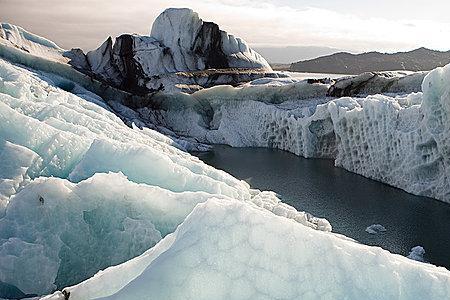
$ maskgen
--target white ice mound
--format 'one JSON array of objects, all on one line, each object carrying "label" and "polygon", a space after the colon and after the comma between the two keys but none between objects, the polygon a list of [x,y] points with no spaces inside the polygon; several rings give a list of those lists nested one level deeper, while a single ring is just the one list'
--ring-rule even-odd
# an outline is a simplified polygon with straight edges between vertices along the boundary
[{"label": "white ice mound", "polygon": [[[173,232],[195,205],[211,197],[222,198],[231,197],[240,201],[252,203],[276,214],[320,230],[331,231],[331,226],[326,220],[315,218],[281,202],[274,193],[250,189],[248,184],[209,166],[182,150],[177,142],[150,129],[130,128],[111,112],[101,99],[72,82],[51,74],[29,71],[0,59],[0,282],[10,284],[28,294],[42,294],[86,279],[101,269],[133,258],[152,246],[168,233]],[[127,176],[101,173],[120,172]],[[70,93],[56,86],[66,88]]]},{"label": "white ice mound", "polygon": [[[77,286],[65,289],[65,294],[72,300],[106,297],[105,299],[299,299],[444,299],[450,297],[450,272],[445,269],[412,261],[404,257],[392,254],[380,248],[365,246],[329,233],[318,232],[267,212],[253,205],[232,200],[227,201],[211,199],[205,203],[198,205],[178,229],[140,257],[119,266],[108,269]],[[62,299],[62,294],[54,294],[53,299]]]}]

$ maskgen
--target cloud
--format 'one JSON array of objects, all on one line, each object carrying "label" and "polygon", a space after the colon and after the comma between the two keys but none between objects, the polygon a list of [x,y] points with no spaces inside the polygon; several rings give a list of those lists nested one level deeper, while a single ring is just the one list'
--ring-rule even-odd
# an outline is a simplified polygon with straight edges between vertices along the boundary
[{"label": "cloud", "polygon": [[126,32],[130,33],[149,34],[153,20],[167,7],[183,7],[187,5],[197,11],[203,19],[216,22],[225,30],[243,38],[251,44],[261,46],[271,46],[290,45],[303,46],[307,45],[326,46],[359,51],[377,50],[388,51],[404,50],[424,46],[436,49],[450,49],[450,23],[445,21],[421,20],[402,18],[397,19],[377,17],[368,18],[349,13],[333,11],[329,9],[305,6],[297,7],[275,5],[273,1],[235,0],[192,0],[188,2],[176,0],[138,0],[128,4],[121,0],[88,0],[68,1],[46,0],[0,0],[2,8],[0,14],[2,20],[20,25],[35,33],[48,37],[66,48],[80,46],[85,49],[91,49],[97,46],[109,35],[116,36]]}]

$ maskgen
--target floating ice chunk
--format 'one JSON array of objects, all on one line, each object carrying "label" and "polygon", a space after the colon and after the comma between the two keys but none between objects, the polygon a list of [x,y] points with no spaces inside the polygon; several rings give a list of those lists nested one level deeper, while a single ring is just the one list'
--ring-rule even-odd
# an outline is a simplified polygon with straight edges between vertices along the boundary
[{"label": "floating ice chunk", "polygon": [[368,226],[365,230],[367,233],[372,234],[376,234],[384,232],[386,232],[386,228],[383,226],[379,224],[375,224]]},{"label": "floating ice chunk", "polygon": [[416,246],[412,248],[408,256],[406,256],[410,259],[421,262],[424,262],[425,249],[423,247],[419,246]]}]

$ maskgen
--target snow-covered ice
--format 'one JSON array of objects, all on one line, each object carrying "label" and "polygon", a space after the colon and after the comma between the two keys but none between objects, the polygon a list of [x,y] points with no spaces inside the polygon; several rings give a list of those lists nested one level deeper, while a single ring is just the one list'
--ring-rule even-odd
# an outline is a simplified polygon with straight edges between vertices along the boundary
[{"label": "snow-covered ice", "polygon": [[53,59],[63,61],[65,60],[62,55],[64,50],[57,45],[53,42],[47,39],[29,32],[23,29],[22,27],[7,23],[0,23],[0,44],[5,44],[10,47],[15,47],[22,50],[32,54],[50,59]]},{"label": "snow-covered ice", "polygon": [[326,220],[313,217],[281,202],[274,193],[251,189],[248,184],[205,164],[198,159],[181,150],[177,142],[153,130],[127,126],[106,107],[97,105],[99,99],[74,83],[70,93],[54,86],[59,77],[44,73],[27,70],[0,59],[0,157],[2,161],[0,184],[1,191],[0,232],[0,281],[18,287],[22,292],[42,294],[86,279],[100,269],[123,262],[145,251],[177,227],[197,204],[213,197],[220,199],[229,197],[257,205],[274,213],[320,230],[331,231],[331,226]]},{"label": "snow-covered ice", "polygon": [[[443,299],[450,297],[450,272],[444,269],[416,262],[398,255],[393,255],[383,249],[358,244],[329,233],[318,232],[284,218],[276,216],[258,207],[233,200],[221,200],[212,199],[198,205],[173,234],[169,235],[153,248],[134,260],[106,270],[79,285],[64,290],[71,300],[96,298],[107,299],[293,299]],[[47,299],[63,299],[62,295],[58,293]]]},{"label": "snow-covered ice", "polygon": [[379,224],[375,224],[368,226],[365,230],[367,233],[372,234],[376,234],[384,232],[386,232],[386,228],[383,225]]}]

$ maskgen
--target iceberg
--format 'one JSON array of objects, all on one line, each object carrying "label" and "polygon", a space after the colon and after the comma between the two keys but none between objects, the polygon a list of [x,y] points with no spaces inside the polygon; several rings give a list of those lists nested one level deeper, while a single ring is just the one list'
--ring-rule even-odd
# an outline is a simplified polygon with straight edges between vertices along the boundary
[{"label": "iceberg", "polygon": [[423,262],[425,261],[424,257],[425,251],[423,247],[421,246],[416,246],[412,248],[408,256],[406,257],[408,258],[416,261]]},{"label": "iceberg", "polygon": [[85,54],[77,48],[64,54],[70,59],[69,63],[82,72],[93,76],[112,85],[137,94],[143,94],[159,90],[172,91],[192,91],[219,84],[238,84],[245,81],[266,76],[278,77],[264,58],[248,46],[246,42],[219,29],[218,24],[203,21],[193,10],[185,8],[171,8],[166,10],[157,17],[152,27],[150,36],[144,36],[133,34],[125,34],[116,38],[114,43],[110,36],[99,48]]},{"label": "iceberg", "polygon": [[368,226],[365,230],[367,233],[372,234],[378,234],[384,232],[386,232],[386,228],[383,225],[379,224],[375,224]]}]

